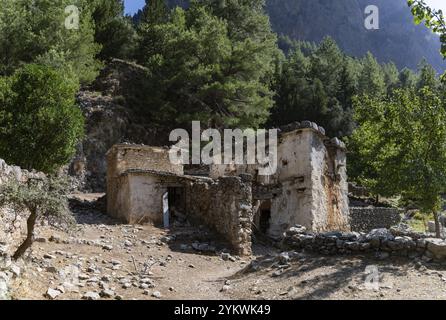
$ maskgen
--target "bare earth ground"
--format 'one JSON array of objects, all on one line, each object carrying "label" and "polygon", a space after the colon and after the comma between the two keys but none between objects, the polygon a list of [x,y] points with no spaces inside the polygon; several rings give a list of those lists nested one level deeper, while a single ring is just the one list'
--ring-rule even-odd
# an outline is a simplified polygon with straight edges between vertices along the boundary
[{"label": "bare earth ground", "polygon": [[[280,250],[255,244],[253,258],[237,258],[225,261],[216,253],[207,255],[185,246],[206,238],[205,233],[196,228],[186,227],[167,232],[152,226],[132,226],[120,225],[97,212],[85,212],[77,216],[79,229],[70,234],[45,226],[39,228],[39,239],[26,259],[30,262],[14,284],[13,295],[14,299],[44,299],[49,288],[65,291],[54,299],[82,299],[87,292],[99,293],[105,289],[108,296],[103,299],[209,299],[213,300],[238,299],[427,299],[446,299],[446,265],[428,264],[406,259],[389,259],[382,261],[369,257],[351,256],[327,257],[303,253],[280,272],[268,262],[268,255],[278,255]],[[367,266],[377,266],[379,274],[379,289],[368,288],[366,284]],[[264,261],[256,271],[246,271],[251,261],[257,258]]]}]

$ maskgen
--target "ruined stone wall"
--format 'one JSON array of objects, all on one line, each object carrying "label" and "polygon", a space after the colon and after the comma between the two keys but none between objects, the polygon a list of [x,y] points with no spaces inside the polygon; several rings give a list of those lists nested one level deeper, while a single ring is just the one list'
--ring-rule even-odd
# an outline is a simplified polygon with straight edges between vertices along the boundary
[{"label": "ruined stone wall", "polygon": [[312,197],[311,182],[311,138],[312,132],[306,131],[299,134],[291,133],[282,135],[280,143],[278,147],[278,166],[277,179],[282,187],[281,192],[275,195],[272,200],[270,227],[269,234],[274,237],[278,237],[288,228],[293,225],[298,224],[304,225],[311,229],[313,218],[311,214]]},{"label": "ruined stone wall", "polygon": [[260,209],[265,210],[265,201],[271,201],[270,209],[271,213],[268,234],[275,238],[280,237],[286,229],[295,224],[299,224],[317,232],[329,230],[349,230],[348,189],[346,166],[346,154],[345,145],[339,140],[335,138],[330,140],[325,135],[325,130],[311,122],[305,121],[301,123],[294,123],[283,128],[279,138],[278,150],[278,168],[276,174],[270,176],[262,177],[255,174],[259,166],[239,165],[211,165],[210,174],[213,179],[224,176],[235,176],[244,173],[254,175],[254,200],[259,200],[254,203],[255,221],[259,221]]},{"label": "ruined stone wall", "polygon": [[294,249],[318,253],[326,255],[356,254],[373,253],[380,259],[384,259],[392,256],[396,256],[412,258],[421,258],[425,261],[430,261],[434,260],[441,261],[446,261],[446,241],[441,239],[405,236],[393,229],[373,229],[369,233],[347,232],[329,232],[316,234],[312,232],[307,233],[305,227],[297,226],[291,228],[287,231],[283,240],[283,244]]},{"label": "ruined stone wall", "polygon": [[328,140],[320,131],[312,128],[307,128],[283,134],[278,149],[278,180],[282,187],[282,192],[272,199],[270,236],[278,237],[290,226],[296,224],[302,225],[311,230],[318,232],[333,230],[341,230],[346,231],[350,230],[349,222],[348,193],[345,146],[337,139]]},{"label": "ruined stone wall", "polygon": [[346,167],[346,153],[338,139],[326,140],[317,135],[312,135],[311,148],[311,183],[312,205],[311,212],[313,223],[312,230],[318,232],[338,230],[343,231],[350,231],[349,220],[348,187]]},{"label": "ruined stone wall", "polygon": [[182,175],[184,173],[182,165],[175,165],[170,162],[169,155],[169,150],[164,148],[135,145],[114,145],[107,154],[108,169],[107,174],[110,176],[117,176],[129,170],[135,169],[140,170],[150,170],[171,173]]},{"label": "ruined stone wall", "polygon": [[393,208],[373,208],[351,207],[350,210],[350,224],[353,231],[369,232],[374,229],[383,228],[389,228],[398,224],[401,222],[401,214],[400,210]]},{"label": "ruined stone wall", "polygon": [[234,177],[223,177],[216,180],[206,179],[202,179],[195,181],[190,181],[185,184],[186,206],[186,213],[189,219],[196,222],[201,223],[213,229],[221,236],[230,243],[238,255],[251,255],[251,227],[253,219],[252,206],[252,189],[251,182],[248,178]]},{"label": "ruined stone wall", "polygon": [[121,221],[128,223],[129,221],[129,217],[127,213],[130,211],[130,190],[129,185],[128,176],[123,175],[112,179],[111,181],[114,183],[109,183],[107,186],[108,191],[107,196],[107,213],[111,216]]}]

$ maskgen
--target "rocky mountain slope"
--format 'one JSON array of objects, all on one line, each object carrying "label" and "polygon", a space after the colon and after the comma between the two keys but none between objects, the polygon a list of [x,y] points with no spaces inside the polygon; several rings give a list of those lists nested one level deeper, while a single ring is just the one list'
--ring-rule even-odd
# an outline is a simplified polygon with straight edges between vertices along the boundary
[{"label": "rocky mountain slope", "polygon": [[[300,0],[267,0],[267,7],[274,30],[280,34],[286,35],[293,39],[319,42],[324,37],[328,35],[335,39],[347,54],[355,56],[362,56],[370,51],[382,62],[394,61],[399,68],[407,67],[415,69],[420,61],[424,58],[439,71],[445,70],[446,66],[439,53],[440,47],[439,38],[423,26],[417,26],[413,24],[413,18],[405,0],[378,0],[371,2],[367,0],[314,0],[310,1]],[[379,9],[379,30],[367,30],[364,26],[365,15],[364,10],[370,4],[376,5]]]},{"label": "rocky mountain slope", "polygon": [[145,71],[143,67],[127,62],[119,60],[112,60],[104,69],[101,74],[92,86],[83,89],[78,93],[77,101],[86,119],[86,137],[78,147],[77,153],[69,166],[69,174],[75,178],[77,189],[98,192],[105,191],[106,163],[106,153],[115,143],[127,143],[144,144],[158,146],[164,142],[156,138],[163,135],[157,134],[156,129],[152,129],[150,125],[142,123],[135,106],[135,97],[140,89],[139,82]]}]

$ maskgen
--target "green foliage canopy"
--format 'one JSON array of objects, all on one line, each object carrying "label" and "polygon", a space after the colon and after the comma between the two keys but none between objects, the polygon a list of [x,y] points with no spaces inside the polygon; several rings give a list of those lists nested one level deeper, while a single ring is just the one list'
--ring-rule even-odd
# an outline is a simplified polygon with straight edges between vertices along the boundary
[{"label": "green foliage canopy", "polygon": [[74,154],[77,143],[83,135],[84,125],[83,116],[79,108],[75,106],[75,95],[78,89],[78,85],[76,81],[49,67],[30,64],[19,70],[11,77],[0,79],[0,156],[9,163],[18,165],[25,169],[34,169],[48,173],[53,172],[69,161]]},{"label": "green foliage canopy", "polygon": [[65,19],[69,16],[65,12],[66,7],[74,3],[70,0],[0,0],[0,75],[11,75],[15,70],[28,63],[42,63],[58,68],[76,75],[82,83],[90,82],[96,77],[100,64],[94,59],[100,49],[100,45],[95,43],[94,35],[95,31],[91,15],[91,4],[89,0],[82,0],[76,1],[76,6],[80,9],[79,30],[74,29],[70,30],[65,27]]},{"label": "green foliage canopy", "polygon": [[[271,30],[268,19],[264,13],[259,1],[227,1],[226,8],[214,7],[215,1],[193,1],[187,10],[176,8],[170,12],[165,22],[143,21],[139,28],[141,40],[139,54],[140,62],[150,69],[147,108],[152,118],[159,122],[164,123],[174,120],[175,124],[185,124],[193,120],[199,120],[208,126],[219,127],[258,127],[268,119],[270,109],[273,103],[273,93],[270,87],[276,65],[276,59],[280,56],[276,37]],[[232,20],[230,12],[237,11],[244,19]],[[151,12],[149,7],[145,12]]]},{"label": "green foliage canopy", "polygon": [[359,125],[350,139],[350,148],[353,152],[351,172],[358,177],[361,183],[367,186],[376,194],[386,196],[403,195],[417,200],[420,207],[426,213],[436,212],[440,208],[441,200],[440,196],[444,191],[446,184],[446,128],[444,124],[446,120],[446,109],[444,103],[437,94],[426,87],[418,91],[411,89],[399,89],[387,98],[365,97],[355,99],[355,119]]}]

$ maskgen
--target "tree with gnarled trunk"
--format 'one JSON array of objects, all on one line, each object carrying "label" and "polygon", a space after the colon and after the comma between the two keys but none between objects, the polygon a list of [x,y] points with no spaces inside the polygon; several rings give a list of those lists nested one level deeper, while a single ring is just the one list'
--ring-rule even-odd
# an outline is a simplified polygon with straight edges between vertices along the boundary
[{"label": "tree with gnarled trunk", "polygon": [[68,225],[74,224],[74,220],[72,216],[69,212],[67,198],[65,192],[66,189],[65,182],[59,178],[50,178],[46,179],[37,179],[31,178],[25,183],[21,183],[13,179],[0,187],[0,207],[11,207],[17,216],[22,215],[26,212],[29,214],[27,220],[27,235],[25,239],[15,252],[13,256],[14,261],[20,259],[33,244],[36,222],[40,219],[46,218],[51,224]]}]

